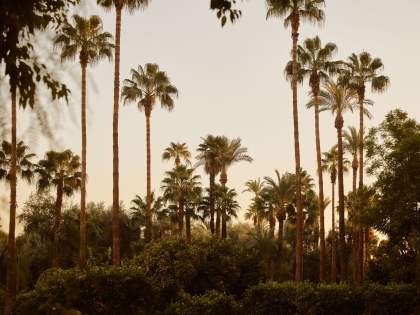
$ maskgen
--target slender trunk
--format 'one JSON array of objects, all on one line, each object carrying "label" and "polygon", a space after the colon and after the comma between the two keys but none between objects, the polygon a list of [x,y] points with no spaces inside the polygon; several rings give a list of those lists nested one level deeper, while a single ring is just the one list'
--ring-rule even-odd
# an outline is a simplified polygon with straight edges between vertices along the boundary
[{"label": "slender trunk", "polygon": [[184,218],[184,206],[183,202],[181,202],[179,203],[178,216],[178,236],[180,240],[183,238],[183,234]]},{"label": "slender trunk", "polygon": [[[358,272],[359,274],[358,268],[359,270],[358,263],[358,249],[359,245],[358,234],[358,227],[353,220],[351,223],[352,248],[352,271],[353,281],[354,283],[358,283]],[[355,155],[353,156],[352,167],[352,188],[353,196],[356,197],[357,191],[357,168],[358,170],[357,161],[357,156]],[[353,218],[355,217],[356,213],[353,213]],[[351,210],[356,212],[356,209]]]},{"label": "slender trunk", "polygon": [[332,231],[331,235],[332,239],[331,245],[332,249],[331,262],[331,282],[336,283],[337,281],[337,257],[336,240],[336,236],[335,229],[336,231],[335,224],[335,182],[333,182],[332,185],[332,196],[331,200],[332,210]]},{"label": "slender trunk", "polygon": [[275,223],[276,221],[274,215],[270,215],[269,222],[269,233],[270,239],[274,240],[275,228]]},{"label": "slender trunk", "polygon": [[55,207],[55,214],[53,230],[53,252],[52,265],[55,269],[59,267],[59,247],[61,227],[61,213],[63,197],[63,179],[59,179],[61,180],[57,186],[57,193]]},{"label": "slender trunk", "polygon": [[[363,214],[363,204],[362,200],[364,183],[363,179],[364,173],[364,112],[365,90],[365,86],[359,91],[358,95],[359,101],[359,140],[360,144],[359,151],[359,207],[358,211],[359,215]],[[358,248],[359,252],[358,257],[359,257],[358,266],[358,283],[362,283],[364,276],[364,263],[363,254],[365,245],[364,242],[363,232],[363,228],[360,226],[358,230],[360,242]]]},{"label": "slender trunk", "polygon": [[278,244],[278,250],[281,254],[282,250],[283,244],[283,233],[284,219],[281,217],[279,217],[277,218],[278,222],[278,234],[277,238]]},{"label": "slender trunk", "polygon": [[209,196],[210,216],[210,226],[211,234],[214,235],[215,233],[215,229],[214,214],[215,210],[214,193],[215,179],[215,175],[211,173],[209,176],[210,177],[209,190]]},{"label": "slender trunk", "polygon": [[316,143],[317,165],[318,184],[319,194],[319,205],[320,231],[320,281],[323,282],[325,281],[325,258],[326,252],[325,247],[325,243],[324,208],[325,210],[324,203],[323,178],[322,168],[320,136],[319,113],[319,97],[318,93],[319,87],[314,91],[315,105],[315,129]]},{"label": "slender trunk", "polygon": [[112,217],[112,260],[114,266],[120,266],[120,241],[119,202],[119,147],[118,143],[119,107],[119,99],[120,83],[119,79],[120,63],[120,47],[121,25],[121,18],[122,10],[121,6],[116,6],[116,10],[115,53],[114,85],[113,123],[113,194]]},{"label": "slender trunk", "polygon": [[297,44],[299,35],[298,31],[299,27],[299,17],[297,15],[292,22],[292,38],[293,42],[292,55],[292,81],[293,103],[293,115],[294,137],[295,164],[296,182],[296,255],[295,281],[303,281],[303,225],[302,216],[301,193],[301,178],[300,155],[299,132],[299,124],[297,102]]},{"label": "slender trunk", "polygon": [[189,244],[191,244],[191,217],[188,212],[187,212],[185,216],[186,234],[186,242]]},{"label": "slender trunk", "polygon": [[226,216],[224,213],[222,216],[222,232],[221,230],[222,235],[222,239],[226,239],[227,237],[227,221]]},{"label": "slender trunk", "polygon": [[345,234],[344,202],[344,198],[343,161],[343,148],[342,133],[343,119],[341,115],[338,115],[336,121],[337,134],[338,144],[338,198],[339,230],[339,248],[340,270],[340,281],[347,281],[347,261],[346,257]]},{"label": "slender trunk", "polygon": [[216,209],[216,216],[215,231],[215,235],[216,239],[218,239],[220,238],[221,226],[221,214],[219,209]]},{"label": "slender trunk", "polygon": [[17,175],[16,176],[17,168],[17,153],[16,149],[17,143],[16,137],[17,119],[16,115],[17,105],[16,87],[14,85],[11,89],[12,106],[11,110],[12,120],[11,124],[12,126],[11,134],[12,138],[11,145],[11,154],[10,177],[10,214],[9,229],[6,262],[6,293],[4,314],[8,315],[12,313],[12,307],[16,294],[16,247],[15,236],[16,212],[17,203],[16,205]]},{"label": "slender trunk", "polygon": [[80,260],[79,264],[81,269],[86,269],[86,151],[87,147],[86,124],[86,76],[87,64],[83,63],[81,64],[82,70],[82,90],[81,113],[82,137],[82,163],[81,186],[81,192],[80,215],[80,246],[79,250],[80,256]]},{"label": "slender trunk", "polygon": [[147,110],[146,115],[146,134],[147,156],[147,182],[146,213],[146,222],[145,239],[148,243],[151,239],[151,232],[152,224],[151,217],[152,219],[151,206],[152,199],[151,192],[151,154],[150,131],[150,120],[151,112]]}]

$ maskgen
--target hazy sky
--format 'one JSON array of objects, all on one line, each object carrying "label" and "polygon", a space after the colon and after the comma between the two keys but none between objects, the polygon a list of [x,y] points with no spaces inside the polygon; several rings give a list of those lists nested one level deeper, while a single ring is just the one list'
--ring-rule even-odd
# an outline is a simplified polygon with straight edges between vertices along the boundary
[{"label": "hazy sky", "polygon": [[[152,114],[152,188],[160,193],[160,180],[171,165],[161,162],[162,150],[172,141],[186,142],[194,154],[201,137],[210,134],[240,137],[254,159],[252,164],[244,163],[233,166],[229,171],[228,185],[242,192],[246,180],[273,174],[276,168],[281,172],[293,171],[294,164],[290,84],[284,80],[283,69],[289,58],[291,45],[290,30],[283,27],[282,21],[265,19],[266,8],[263,0],[250,0],[240,3],[244,16],[234,25],[228,25],[222,29],[214,13],[209,10],[209,0],[153,0],[146,11],[133,14],[123,13],[121,59],[121,79],[127,78],[130,68],[149,62],[158,63],[179,89],[179,97],[171,114],[157,106]],[[337,58],[343,59],[353,52],[369,51],[373,56],[381,57],[385,65],[384,73],[391,78],[391,87],[382,95],[372,95],[369,91],[367,96],[375,101],[372,120],[367,123],[368,127],[379,123],[389,110],[399,107],[409,112],[410,116],[420,120],[420,110],[418,99],[420,61],[418,57],[420,21],[418,15],[420,4],[419,0],[400,0],[397,6],[390,0],[327,0],[326,20],[322,28],[303,24],[300,33],[300,40],[319,34],[324,43],[331,41],[338,45],[339,51]],[[88,95],[89,112],[88,141],[88,201],[104,201],[109,204],[112,200],[112,116],[113,94],[113,64],[105,61],[90,70],[96,85],[96,92],[90,89]],[[135,194],[145,195],[146,156],[145,151],[145,114],[138,111],[135,105],[120,108],[120,196],[127,206]],[[315,177],[314,111],[305,110],[308,88],[306,83],[299,89],[299,105],[302,166]],[[80,154],[80,127],[69,119],[57,132],[62,144],[60,149],[69,148]],[[330,113],[323,113],[321,119],[322,151],[329,149],[337,140]],[[103,18],[105,30],[114,33],[115,11],[106,12],[92,4],[89,14],[98,14]],[[21,185],[19,192],[20,208],[31,190]],[[358,116],[349,114],[344,117],[346,125],[354,125]],[[250,198],[248,194],[240,194],[240,202],[244,211]],[[7,222],[4,217],[8,209],[2,206],[3,229]],[[42,157],[46,148],[39,145],[37,154]],[[325,192],[330,193],[329,180],[325,179]],[[79,116],[79,104],[74,100],[75,112]],[[79,92],[76,88],[73,92],[77,100]],[[204,175],[203,181],[206,185],[209,179]],[[0,188],[6,193],[6,185]],[[75,62],[74,70],[79,71]],[[25,115],[19,112],[20,118]]]}]

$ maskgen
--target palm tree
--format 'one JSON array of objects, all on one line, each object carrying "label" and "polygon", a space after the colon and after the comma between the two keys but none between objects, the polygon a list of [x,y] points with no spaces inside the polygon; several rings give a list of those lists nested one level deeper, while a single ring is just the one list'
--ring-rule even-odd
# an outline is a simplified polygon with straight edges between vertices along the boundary
[{"label": "palm tree", "polygon": [[[367,52],[363,52],[358,55],[353,53],[344,64],[344,68],[341,72],[341,81],[346,84],[357,93],[359,108],[359,136],[360,140],[359,157],[359,190],[363,189],[364,169],[364,108],[365,102],[366,86],[370,83],[372,92],[384,92],[389,85],[390,82],[388,77],[380,74],[384,67],[381,58],[374,58]],[[360,284],[363,279],[363,241],[359,249],[359,266],[357,272],[357,280]],[[361,202],[360,205],[362,208],[358,209],[359,213],[363,213],[363,206]],[[358,232],[363,235],[363,230]]]},{"label": "palm tree", "polygon": [[196,166],[203,166],[205,171],[209,176],[209,195],[210,229],[213,236],[215,233],[215,224],[214,220],[215,206],[215,195],[214,197],[215,189],[215,180],[221,169],[219,158],[219,154],[222,138],[218,136],[208,135],[202,139],[202,141],[199,145],[197,150],[199,154],[195,157],[198,161]]},{"label": "palm tree", "polygon": [[[343,143],[342,130],[344,123],[343,114],[348,111],[354,112],[353,111],[357,104],[357,96],[355,92],[346,86],[339,84],[329,80],[323,86],[324,89],[320,92],[319,101],[322,110],[329,110],[335,117],[335,127],[337,131],[337,151],[338,156],[337,160],[338,172],[338,196],[339,201],[338,205],[339,221],[339,240],[341,277],[341,281],[347,281],[347,262],[345,250],[345,234],[344,201],[343,156]],[[314,101],[313,99],[309,105],[311,105]]]},{"label": "palm tree", "polygon": [[87,86],[86,73],[88,65],[93,65],[105,58],[112,59],[113,44],[110,42],[112,35],[107,32],[103,32],[102,19],[98,16],[94,15],[87,19],[75,14],[73,18],[74,25],[68,24],[63,27],[62,33],[56,37],[55,42],[62,49],[61,56],[62,60],[68,59],[73,60],[77,57],[79,60],[82,74],[81,79],[82,86],[81,109],[82,141],[82,163],[81,186],[80,227],[80,266],[83,270],[86,266],[86,152],[87,148],[86,123],[86,94]]},{"label": "palm tree", "polygon": [[118,142],[119,110],[120,84],[120,51],[121,47],[120,43],[121,33],[121,28],[122,10],[126,9],[130,14],[136,10],[145,8],[149,5],[149,0],[97,0],[98,4],[108,10],[111,10],[113,6],[116,12],[115,35],[115,53],[114,76],[113,111],[113,193],[112,216],[112,260],[114,266],[120,266],[120,255],[119,210],[119,146]]},{"label": "palm tree", "polygon": [[36,171],[39,177],[37,184],[38,190],[42,192],[48,190],[52,187],[56,188],[55,214],[53,230],[53,250],[52,267],[59,267],[60,230],[61,224],[61,217],[63,196],[72,196],[81,186],[82,182],[81,165],[79,156],[73,154],[69,149],[62,152],[51,151],[47,152],[44,159],[38,162],[38,166]]},{"label": "palm tree", "polygon": [[168,161],[174,158],[174,162],[176,167],[180,166],[182,158],[187,165],[191,165],[191,154],[188,149],[188,146],[184,143],[177,143],[171,142],[169,147],[167,147],[162,155],[162,159]]},{"label": "palm tree", "polygon": [[[162,181],[161,188],[163,191],[163,198],[167,201],[175,203],[177,205],[178,213],[178,235],[181,240],[183,237],[185,210],[185,206],[194,198],[197,191],[197,187],[199,187],[199,175],[194,175],[194,169],[182,165],[171,170],[165,173],[166,177]],[[187,235],[187,242],[190,242],[190,235]]]},{"label": "palm tree", "polygon": [[[325,208],[323,204],[324,197],[323,184],[323,179],[321,167],[321,149],[320,138],[319,115],[319,101],[320,83],[328,79],[328,73],[335,69],[336,63],[332,61],[333,56],[337,50],[337,46],[333,43],[327,43],[324,47],[318,35],[317,37],[305,39],[303,46],[298,46],[297,54],[298,58],[299,79],[308,78],[312,96],[314,100],[315,126],[315,134],[317,165],[318,185],[319,205],[320,227],[320,281],[325,281],[325,238],[324,215],[323,209]],[[291,60],[286,67],[286,75],[290,80],[292,76],[293,63]]]},{"label": "palm tree", "polygon": [[236,191],[225,186],[220,186],[218,190],[218,194],[216,201],[218,211],[221,213],[222,221],[222,230],[221,228],[222,239],[227,239],[227,224],[233,217],[237,218],[237,212],[240,208],[239,203],[236,201],[237,195]]},{"label": "palm tree", "polygon": [[286,219],[286,207],[293,202],[294,197],[295,187],[293,176],[289,173],[287,173],[280,175],[279,171],[275,170],[276,177],[274,179],[270,177],[264,177],[267,186],[270,194],[276,206],[276,216],[278,223],[278,245],[280,252],[282,248],[284,220]]},{"label": "palm tree", "polygon": [[300,153],[298,116],[297,99],[298,66],[297,59],[297,46],[299,34],[299,29],[301,20],[305,20],[311,22],[321,22],[324,18],[324,13],[321,7],[324,3],[324,0],[266,0],[268,8],[267,14],[267,18],[284,18],[284,27],[291,26],[292,32],[292,80],[293,102],[293,117],[294,135],[295,157],[295,167],[297,184],[296,189],[297,226],[296,233],[297,233],[296,252],[296,272],[295,277],[296,281],[303,281],[303,228],[302,215],[301,198]]},{"label": "palm tree", "polygon": [[[147,197],[143,199],[140,195],[135,195],[134,199],[130,201],[132,205],[130,208],[131,212],[131,218],[136,224],[139,228],[141,235],[141,227],[146,226],[146,221],[147,203],[146,201]],[[163,214],[162,210],[163,206],[163,197],[156,197],[153,191],[151,195],[152,197],[152,203],[151,210],[152,208],[152,213],[155,217],[158,222],[163,218],[158,217]]]},{"label": "palm tree", "polygon": [[157,100],[159,100],[161,107],[170,111],[174,108],[174,102],[173,97],[179,95],[176,87],[172,85],[169,78],[166,73],[160,70],[157,64],[148,63],[144,67],[139,65],[137,69],[131,69],[131,79],[124,80],[124,85],[121,93],[124,103],[137,103],[139,111],[144,111],[146,119],[146,132],[147,154],[147,201],[146,224],[145,237],[146,241],[151,241],[151,156],[150,133],[150,120],[151,114]]},{"label": "palm tree", "polygon": [[264,182],[259,178],[255,180],[249,180],[245,183],[245,187],[247,187],[242,191],[245,192],[253,193],[254,197],[252,199],[252,203],[248,209],[246,210],[248,211],[245,215],[245,216],[247,220],[252,219],[254,224],[254,227],[260,228],[261,215],[261,211],[258,209],[261,207],[256,206],[258,202],[257,200],[259,199],[264,188]]},{"label": "palm tree", "polygon": [[28,152],[30,148],[21,141],[17,143],[16,138],[16,89],[14,93],[12,93],[12,142],[3,141],[1,145],[0,154],[0,180],[5,180],[10,186],[10,211],[9,228],[7,248],[7,268],[6,279],[7,297],[14,297],[16,293],[16,240],[15,236],[16,220],[16,209],[17,205],[16,200],[17,174],[22,179],[30,183],[33,176],[34,165],[31,160],[36,156]]},{"label": "palm tree", "polygon": [[[220,163],[220,182],[223,187],[225,187],[228,180],[227,171],[229,167],[238,162],[244,161],[248,162],[252,162],[253,160],[247,153],[248,149],[241,146],[241,138],[236,138],[231,140],[224,136],[221,139],[219,150],[218,159]],[[220,238],[220,214],[221,213],[217,212],[216,221],[216,238]]]}]

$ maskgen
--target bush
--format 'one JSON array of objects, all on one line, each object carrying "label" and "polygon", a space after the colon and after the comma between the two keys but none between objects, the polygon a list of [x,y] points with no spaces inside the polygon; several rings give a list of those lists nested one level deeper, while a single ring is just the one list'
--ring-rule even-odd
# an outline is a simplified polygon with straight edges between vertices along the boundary
[{"label": "bush", "polygon": [[383,286],[381,285],[370,285],[358,288],[345,285],[331,285],[321,284],[319,285],[307,283],[299,284],[269,282],[271,283],[260,284],[247,290],[243,302],[244,313],[252,315],[264,314],[291,315],[299,314],[304,315],[333,315],[337,314],[344,315],[403,315],[420,314],[420,296],[414,286],[404,285]]},{"label": "bush", "polygon": [[166,314],[169,315],[223,315],[221,314],[237,315],[242,314],[240,310],[240,305],[236,302],[234,297],[214,290],[212,290],[200,296],[192,296],[186,293],[180,295],[177,301],[168,307]]},{"label": "bush", "polygon": [[4,305],[5,293],[4,289],[0,286],[0,314],[3,314],[4,310]]},{"label": "bush", "polygon": [[156,292],[140,270],[133,268],[110,268],[96,268],[83,272],[77,269],[64,270],[52,270],[47,272],[41,277],[33,291],[19,296],[16,305],[16,314],[23,315],[52,314],[66,310],[77,310],[85,314],[107,314],[111,315],[124,314],[148,314],[153,310],[153,306],[159,304],[155,302]]}]

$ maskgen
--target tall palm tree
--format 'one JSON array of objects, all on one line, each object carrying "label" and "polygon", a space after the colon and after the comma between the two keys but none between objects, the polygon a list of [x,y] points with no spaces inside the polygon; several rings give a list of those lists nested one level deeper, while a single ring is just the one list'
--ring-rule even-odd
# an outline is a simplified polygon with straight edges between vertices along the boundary
[{"label": "tall palm tree", "polygon": [[[341,281],[347,281],[347,262],[345,248],[345,233],[344,200],[343,157],[343,141],[342,130],[344,123],[343,115],[348,111],[353,112],[353,111],[357,104],[357,95],[353,90],[345,86],[329,80],[323,86],[323,90],[320,92],[319,101],[322,110],[329,110],[335,117],[335,127],[337,131],[337,146],[338,186],[338,194],[339,200],[338,204],[339,222],[339,252],[341,276]],[[315,101],[313,99],[310,103],[310,105]]]},{"label": "tall palm tree", "polygon": [[[328,73],[334,70],[336,63],[332,59],[337,50],[337,46],[333,43],[327,43],[324,47],[318,36],[312,38],[308,38],[304,41],[303,46],[299,45],[297,50],[299,79],[308,78],[312,96],[314,100],[315,126],[315,136],[316,150],[317,166],[319,205],[320,227],[320,281],[325,281],[325,238],[324,215],[323,209],[325,208],[323,204],[324,197],[323,184],[323,179],[321,167],[321,149],[319,117],[319,100],[320,84],[328,79]],[[286,75],[290,80],[292,76],[293,63],[291,60],[286,67]]]},{"label": "tall palm tree", "polygon": [[139,111],[144,111],[146,120],[146,132],[147,154],[147,211],[145,237],[146,241],[151,241],[151,156],[150,133],[150,122],[151,114],[157,100],[161,103],[161,107],[170,111],[174,108],[174,101],[173,97],[178,95],[178,91],[176,87],[172,85],[169,78],[166,73],[160,70],[157,64],[147,63],[144,67],[140,65],[137,69],[131,69],[131,79],[124,80],[124,85],[121,93],[124,103],[137,103]]},{"label": "tall palm tree", "polygon": [[264,177],[267,186],[270,194],[276,206],[276,216],[278,223],[278,244],[280,252],[282,248],[283,238],[283,233],[284,221],[286,218],[286,207],[293,202],[295,194],[295,186],[293,177],[290,173],[286,173],[280,176],[279,170],[275,170],[276,178]]},{"label": "tall palm tree", "polygon": [[300,155],[299,132],[297,100],[298,67],[297,58],[297,46],[299,34],[300,21],[321,22],[324,18],[324,13],[321,7],[325,4],[324,0],[266,0],[267,6],[267,18],[284,18],[284,27],[291,26],[292,31],[292,81],[293,103],[294,148],[295,154],[295,168],[297,184],[296,189],[297,226],[296,233],[297,233],[296,252],[296,268],[295,281],[303,281],[303,228],[302,215],[301,196]]},{"label": "tall palm tree", "polygon": [[[194,175],[194,169],[182,165],[171,170],[165,173],[166,175],[161,184],[161,188],[163,191],[163,196],[165,200],[176,204],[178,209],[178,235],[181,240],[183,237],[185,210],[187,203],[191,201],[191,199],[195,198],[194,194],[197,193],[197,189],[200,185],[199,183],[200,175]],[[187,242],[191,241],[190,235],[187,235]]]},{"label": "tall palm tree", "polygon": [[[352,166],[352,188],[353,196],[356,196],[357,192],[357,173],[359,165],[358,160],[358,155],[360,147],[360,139],[358,131],[355,127],[350,126],[344,133],[344,148],[352,157],[351,168]],[[356,283],[358,280],[358,263],[357,254],[359,246],[359,242],[358,233],[356,233],[356,228],[351,221],[351,227],[352,243],[352,263],[353,279]],[[348,210],[352,209],[353,211],[353,206]]]},{"label": "tall palm tree", "polygon": [[[384,67],[382,60],[379,58],[373,58],[369,52],[363,52],[358,55],[353,53],[344,64],[344,67],[341,72],[341,81],[346,84],[356,92],[358,97],[359,111],[359,136],[360,140],[359,159],[359,190],[363,190],[364,180],[364,108],[366,95],[366,87],[370,84],[372,92],[384,92],[389,85],[390,82],[388,77],[380,74]],[[357,273],[358,282],[361,283],[363,279],[363,240],[359,249],[359,266]],[[361,213],[363,212],[363,208],[357,210]],[[361,201],[359,206],[363,207],[363,203]],[[358,232],[363,235],[363,230]]]},{"label": "tall palm tree", "polygon": [[37,186],[39,191],[44,191],[48,190],[52,187],[56,188],[55,214],[53,230],[53,250],[52,267],[59,267],[60,230],[61,226],[61,214],[62,210],[63,196],[72,196],[81,186],[82,182],[81,165],[79,156],[73,154],[69,149],[62,152],[50,151],[46,153],[45,158],[38,163],[37,171],[38,177]]},{"label": "tall palm tree", "polygon": [[174,159],[175,166],[177,167],[181,165],[181,160],[185,160],[184,161],[187,165],[191,165],[191,154],[186,143],[177,143],[171,142],[169,147],[167,147],[162,155],[162,159],[168,161],[172,159]]},{"label": "tall palm tree", "polygon": [[[230,139],[222,135],[219,151],[218,159],[220,163],[220,182],[223,188],[225,187],[228,180],[227,170],[234,164],[242,161],[251,162],[254,160],[247,154],[248,148],[242,147],[240,138]],[[216,238],[220,238],[220,222],[221,216],[218,210],[216,218]]]},{"label": "tall palm tree", "polygon": [[12,142],[3,141],[0,150],[0,180],[5,180],[10,186],[10,209],[9,230],[7,248],[7,265],[6,282],[7,294],[6,298],[14,298],[16,291],[16,241],[15,237],[16,219],[16,209],[17,205],[16,200],[17,176],[29,183],[32,181],[34,166],[32,160],[36,155],[29,153],[29,147],[25,145],[22,141],[18,142],[16,140],[16,94],[12,96]]},{"label": "tall palm tree", "polygon": [[119,127],[119,108],[120,86],[120,52],[121,46],[120,42],[121,36],[121,30],[122,10],[125,9],[130,13],[140,9],[144,9],[149,5],[149,0],[97,0],[98,4],[108,10],[110,10],[114,7],[116,12],[115,33],[115,53],[114,76],[113,110],[113,193],[112,216],[112,257],[113,265],[116,266],[120,265],[120,253],[119,210],[119,145],[118,137]]},{"label": "tall palm tree", "polygon": [[73,17],[73,24],[68,24],[63,27],[62,33],[56,37],[55,42],[62,50],[61,55],[62,60],[70,59],[71,60],[78,58],[81,68],[81,84],[82,82],[81,109],[82,143],[82,163],[81,186],[80,227],[80,266],[83,270],[86,266],[86,153],[87,148],[86,121],[86,103],[87,99],[86,95],[87,85],[86,74],[88,65],[93,65],[105,58],[112,59],[113,44],[111,43],[112,35],[107,32],[103,32],[102,19],[98,16],[94,15],[87,19],[75,14]]},{"label": "tall palm tree", "polygon": [[209,176],[209,201],[210,223],[210,229],[213,236],[215,233],[215,224],[214,220],[215,206],[215,180],[221,169],[219,158],[219,154],[220,148],[222,141],[222,137],[210,135],[207,135],[202,141],[199,145],[197,150],[198,154],[196,157],[197,161],[196,166],[203,166],[205,171]]},{"label": "tall palm tree", "polygon": [[240,208],[239,204],[236,199],[237,195],[235,189],[230,189],[225,186],[219,188],[218,197],[216,202],[218,210],[221,214],[222,220],[222,227],[221,231],[222,239],[227,239],[227,224],[233,217],[237,218],[237,212]]},{"label": "tall palm tree", "polygon": [[337,265],[336,261],[337,257],[336,251],[335,218],[335,187],[337,175],[338,154],[336,145],[327,152],[324,152],[322,162],[323,171],[330,174],[331,186],[332,187],[331,194],[331,198],[332,224],[331,235],[332,239],[331,248],[332,249],[331,256],[331,281],[335,283],[337,280]]}]

